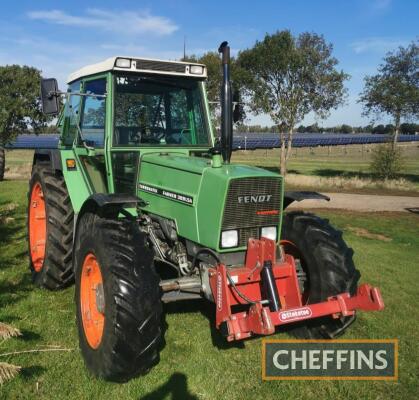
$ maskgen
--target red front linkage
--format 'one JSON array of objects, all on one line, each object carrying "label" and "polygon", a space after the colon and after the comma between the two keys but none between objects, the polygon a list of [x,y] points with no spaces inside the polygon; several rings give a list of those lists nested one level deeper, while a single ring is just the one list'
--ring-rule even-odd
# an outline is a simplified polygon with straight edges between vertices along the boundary
[{"label": "red front linkage", "polygon": [[[384,309],[384,304],[379,289],[366,284],[361,285],[354,296],[344,293],[331,297],[320,303],[303,305],[293,256],[285,254],[282,260],[276,262],[276,245],[274,241],[262,237],[261,240],[249,239],[245,266],[227,269],[224,264],[220,264],[215,268],[210,270],[210,283],[216,307],[216,327],[222,330],[228,341],[243,339],[255,334],[260,335],[266,335],[273,334],[276,326],[329,315],[334,318],[353,315],[356,310],[374,311]],[[272,267],[272,276],[277,290],[276,299],[279,305],[279,310],[272,310],[272,300],[266,299],[266,275],[260,274],[267,261]],[[248,304],[251,300],[249,310],[241,312],[233,313],[232,306],[243,304]]]}]

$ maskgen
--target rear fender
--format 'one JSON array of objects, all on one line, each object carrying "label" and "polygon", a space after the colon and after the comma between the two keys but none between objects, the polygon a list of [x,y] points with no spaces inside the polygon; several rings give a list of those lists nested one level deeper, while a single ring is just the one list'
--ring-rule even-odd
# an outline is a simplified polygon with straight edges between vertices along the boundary
[{"label": "rear fender", "polygon": [[56,149],[36,149],[34,153],[32,166],[38,163],[48,164],[52,170],[62,171],[61,155],[60,150]]}]

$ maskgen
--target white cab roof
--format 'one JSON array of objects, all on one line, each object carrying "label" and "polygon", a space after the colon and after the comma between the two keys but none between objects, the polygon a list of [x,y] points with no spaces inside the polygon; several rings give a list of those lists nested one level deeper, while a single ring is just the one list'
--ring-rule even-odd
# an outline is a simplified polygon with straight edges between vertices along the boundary
[{"label": "white cab roof", "polygon": [[[98,63],[86,66],[70,74],[66,83],[70,83],[84,77],[96,74],[113,70],[122,71],[129,71],[138,73],[143,72],[162,75],[187,76],[198,78],[207,78],[207,70],[205,65],[201,64],[185,62],[143,58],[122,56],[115,56]],[[120,58],[131,60],[131,67],[124,68],[116,66],[116,60]],[[191,66],[203,66],[203,74],[193,74],[189,71]]]}]

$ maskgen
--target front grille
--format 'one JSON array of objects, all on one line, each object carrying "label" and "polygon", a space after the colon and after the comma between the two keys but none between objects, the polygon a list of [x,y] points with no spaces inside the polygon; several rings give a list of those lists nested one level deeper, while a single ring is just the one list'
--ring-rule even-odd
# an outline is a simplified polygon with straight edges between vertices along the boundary
[{"label": "front grille", "polygon": [[259,239],[260,237],[260,228],[258,227],[252,227],[248,228],[243,228],[239,229],[239,247],[246,246],[249,238]]},{"label": "front grille", "polygon": [[[263,226],[277,226],[279,223],[279,212],[281,209],[281,178],[273,177],[252,177],[250,178],[241,178],[231,180],[228,190],[222,224],[222,230],[239,229],[239,247],[246,246],[249,237],[259,238],[259,228]],[[271,196],[270,201],[260,202],[255,202],[256,199],[260,200],[269,195]],[[277,214],[271,213],[278,210]],[[246,203],[243,199],[246,198]],[[239,200],[240,196],[241,202]]]},{"label": "front grille", "polygon": [[169,72],[185,73],[186,69],[185,65],[181,64],[166,62],[146,60],[136,60],[136,68],[138,69],[145,70],[149,70]]}]

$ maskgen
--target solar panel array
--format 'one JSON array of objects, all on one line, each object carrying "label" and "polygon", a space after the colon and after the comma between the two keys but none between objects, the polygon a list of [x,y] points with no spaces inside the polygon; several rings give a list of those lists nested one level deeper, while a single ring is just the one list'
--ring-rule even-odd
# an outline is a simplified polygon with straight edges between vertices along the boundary
[{"label": "solar panel array", "polygon": [[[292,145],[294,147],[306,147],[329,146],[361,144],[385,143],[393,139],[390,135],[358,134],[299,134],[293,136]],[[279,135],[267,134],[241,134],[234,137],[233,144],[234,149],[245,149],[250,150],[264,148],[277,148],[281,146],[281,142]],[[419,141],[419,135],[399,135],[398,142],[404,142]]]},{"label": "solar panel array", "polygon": [[[357,134],[298,134],[294,136],[292,143],[293,147],[306,147],[329,146],[359,144],[383,143],[392,139],[389,135]],[[233,140],[233,149],[236,150],[244,149],[248,150],[261,149],[267,149],[280,147],[281,142],[278,134],[261,134],[249,133],[247,134],[235,134]],[[16,149],[54,148],[57,148],[59,135],[33,135],[26,134],[18,136],[16,140],[6,147]],[[398,142],[406,142],[419,141],[419,135],[399,135]]]},{"label": "solar panel array", "polygon": [[59,135],[53,134],[45,134],[35,135],[24,134],[17,136],[16,140],[6,147],[17,149],[28,149],[45,148],[52,149],[58,147]]}]

